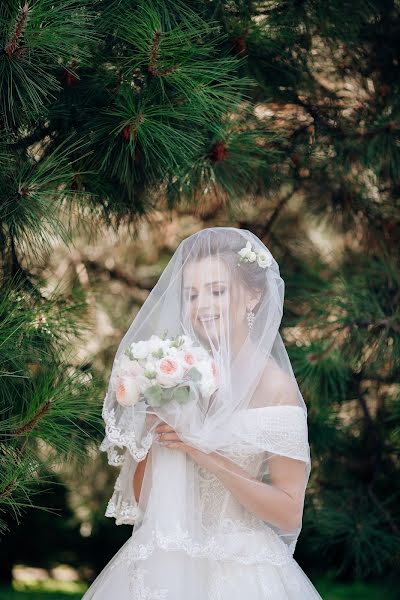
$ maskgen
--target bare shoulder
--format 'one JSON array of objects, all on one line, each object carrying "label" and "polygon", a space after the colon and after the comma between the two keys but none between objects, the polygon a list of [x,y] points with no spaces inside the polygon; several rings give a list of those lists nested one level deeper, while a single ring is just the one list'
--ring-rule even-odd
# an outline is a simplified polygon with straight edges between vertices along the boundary
[{"label": "bare shoulder", "polygon": [[274,405],[299,405],[298,390],[296,382],[291,375],[278,366],[275,361],[269,360],[262,374],[256,391],[254,395],[254,399],[259,406]]}]

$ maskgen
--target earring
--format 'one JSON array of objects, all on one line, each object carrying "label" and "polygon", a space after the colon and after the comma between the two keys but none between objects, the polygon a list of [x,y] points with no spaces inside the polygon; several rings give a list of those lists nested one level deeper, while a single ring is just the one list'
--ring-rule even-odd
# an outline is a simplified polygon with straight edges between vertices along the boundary
[{"label": "earring", "polygon": [[248,327],[250,331],[253,327],[255,316],[255,314],[252,309],[247,309],[246,318],[247,316]]}]

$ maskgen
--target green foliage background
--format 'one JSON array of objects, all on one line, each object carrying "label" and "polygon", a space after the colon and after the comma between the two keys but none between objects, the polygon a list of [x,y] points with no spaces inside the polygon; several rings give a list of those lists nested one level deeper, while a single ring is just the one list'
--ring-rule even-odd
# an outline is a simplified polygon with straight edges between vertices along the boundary
[{"label": "green foliage background", "polygon": [[[59,506],[70,530],[59,538],[52,558],[98,571],[111,554],[92,556],[98,537],[108,536],[110,553],[129,532],[104,524],[104,492],[113,477],[91,453],[101,437],[100,406],[106,377],[117,341],[146,297],[180,240],[193,231],[211,225],[231,225],[250,229],[265,242],[279,262],[287,288],[282,332],[308,407],[313,469],[307,496],[303,531],[296,553],[301,565],[337,572],[343,579],[393,577],[399,560],[399,524],[400,369],[399,192],[400,188],[399,101],[399,3],[391,0],[316,2],[309,0],[187,2],[119,0],[3,0],[0,9],[0,111],[0,230],[2,286],[0,296],[0,522],[5,540],[29,534],[23,519],[38,519],[34,506],[52,504],[41,491],[66,486],[69,492]],[[17,544],[1,576],[7,580],[13,562],[23,557]],[[67,559],[59,547],[68,548],[71,531],[76,542]],[[45,513],[53,528],[58,518]]]}]

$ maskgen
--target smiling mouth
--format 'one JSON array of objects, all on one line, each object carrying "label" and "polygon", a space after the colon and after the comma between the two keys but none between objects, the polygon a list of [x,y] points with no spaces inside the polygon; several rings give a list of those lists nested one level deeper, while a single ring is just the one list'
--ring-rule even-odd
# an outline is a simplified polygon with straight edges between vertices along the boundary
[{"label": "smiling mouth", "polygon": [[219,315],[217,316],[204,317],[197,319],[202,323],[209,323],[219,319]]}]

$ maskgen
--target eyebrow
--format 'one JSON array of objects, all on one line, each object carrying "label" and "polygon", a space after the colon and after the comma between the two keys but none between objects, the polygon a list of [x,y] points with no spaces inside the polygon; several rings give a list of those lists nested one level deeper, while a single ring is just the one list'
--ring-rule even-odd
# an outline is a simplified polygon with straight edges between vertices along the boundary
[{"label": "eyebrow", "polygon": [[[221,283],[226,283],[226,281],[213,281],[211,282],[206,284],[205,287],[212,286],[210,285]],[[196,289],[195,286],[185,286],[184,289]]]}]

